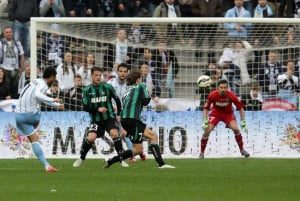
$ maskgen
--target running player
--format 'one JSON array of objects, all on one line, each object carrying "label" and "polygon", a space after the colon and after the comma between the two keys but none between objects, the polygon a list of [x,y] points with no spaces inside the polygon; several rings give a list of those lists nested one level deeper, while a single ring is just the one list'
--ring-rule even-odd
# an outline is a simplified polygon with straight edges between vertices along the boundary
[{"label": "running player", "polygon": [[[236,141],[239,147],[242,156],[247,157],[251,155],[244,149],[242,136],[238,127],[237,122],[235,116],[233,112],[232,103],[234,103],[237,109],[240,113],[241,123],[241,128],[247,131],[247,127],[245,119],[245,113],[243,108],[243,104],[239,101],[235,94],[228,90],[228,80],[220,80],[218,83],[218,88],[210,93],[205,104],[203,113],[204,117],[204,121],[202,126],[204,130],[204,133],[201,140],[201,152],[199,156],[200,160],[204,158],[204,154],[208,139],[211,132],[220,121],[223,121],[229,129],[230,128],[234,133]],[[210,109],[212,113],[208,114]],[[212,104],[212,109],[210,108]]]},{"label": "running player", "polygon": [[45,159],[44,154],[42,150],[38,141],[39,137],[37,133],[41,115],[40,110],[40,106],[41,102],[51,106],[57,107],[60,109],[64,109],[64,105],[59,103],[61,101],[56,98],[50,98],[45,95],[47,91],[49,86],[51,86],[54,81],[56,77],[56,70],[53,68],[46,68],[43,73],[43,78],[39,78],[34,80],[27,85],[21,92],[16,107],[16,112],[15,116],[17,129],[20,135],[27,136],[32,145],[32,149],[34,153],[38,159],[42,164],[47,172],[57,172],[57,169],[50,165],[48,161]]},{"label": "running player", "polygon": [[[149,149],[151,150],[154,157],[160,168],[175,168],[174,166],[168,165],[163,161],[160,150],[158,144],[158,140],[157,135],[145,125],[141,120],[141,114],[143,106],[148,105],[151,99],[144,83],[141,82],[141,73],[136,71],[129,74],[126,79],[126,82],[129,87],[128,91],[124,95],[122,100],[123,104],[123,109],[121,113],[121,123],[123,127],[127,132],[127,136],[129,137],[133,144],[133,149],[124,151],[121,158],[125,159],[143,153],[142,139],[145,137],[150,139],[150,144]],[[106,168],[110,167],[113,163],[118,162],[120,156],[116,156],[108,160],[105,160],[104,166],[102,167]]]},{"label": "running player", "polygon": [[103,137],[106,131],[108,132],[113,140],[115,148],[118,154],[119,160],[123,167],[128,167],[128,164],[123,161],[121,157],[123,152],[122,142],[118,131],[119,128],[116,120],[116,116],[113,107],[112,100],[113,98],[117,106],[117,118],[120,119],[119,115],[121,110],[121,101],[115,93],[115,91],[111,85],[106,83],[101,83],[101,69],[98,67],[93,67],[91,70],[92,84],[88,86],[83,89],[83,106],[85,111],[89,113],[91,118],[91,122],[89,130],[87,135],[84,139],[81,148],[80,154],[80,158],[73,163],[73,167],[79,167],[85,159],[88,152],[97,138]]}]

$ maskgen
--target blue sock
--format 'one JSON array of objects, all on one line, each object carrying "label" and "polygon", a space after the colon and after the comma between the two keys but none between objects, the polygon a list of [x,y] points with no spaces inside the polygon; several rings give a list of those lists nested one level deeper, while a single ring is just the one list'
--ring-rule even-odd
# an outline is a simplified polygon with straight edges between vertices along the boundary
[{"label": "blue sock", "polygon": [[45,167],[49,165],[48,161],[45,159],[44,154],[39,144],[39,142],[35,141],[37,142],[33,142],[32,145],[32,149],[34,153],[38,159],[42,164]]},{"label": "blue sock", "polygon": [[132,143],[128,137],[125,137],[125,141],[126,145],[129,150],[132,150],[133,146]]}]

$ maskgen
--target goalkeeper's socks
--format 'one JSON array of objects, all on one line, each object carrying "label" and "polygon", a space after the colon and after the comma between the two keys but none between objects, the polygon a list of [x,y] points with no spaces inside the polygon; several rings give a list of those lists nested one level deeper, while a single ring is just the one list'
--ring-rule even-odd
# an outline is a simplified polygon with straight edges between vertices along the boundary
[{"label": "goalkeeper's socks", "polygon": [[36,141],[31,144],[32,145],[32,149],[35,155],[42,164],[45,167],[49,166],[49,164],[47,160],[45,159],[44,154],[40,146],[38,141]]},{"label": "goalkeeper's socks", "polygon": [[241,134],[237,134],[236,136],[235,134],[235,138],[241,152],[242,151],[244,150],[243,145],[243,139]]},{"label": "goalkeeper's socks", "polygon": [[122,154],[124,151],[122,146],[122,142],[120,137],[116,137],[118,138],[113,139],[114,145],[119,157],[120,162],[121,161],[123,160],[122,158]]},{"label": "goalkeeper's socks", "polygon": [[91,144],[85,136],[85,139],[83,140],[80,152],[80,158],[83,160],[85,160],[87,154],[91,148],[92,146],[92,142]]},{"label": "goalkeeper's socks", "polygon": [[155,159],[159,166],[161,166],[165,164],[165,163],[162,158],[160,150],[158,144],[150,144],[149,147]]},{"label": "goalkeeper's socks", "polygon": [[207,147],[208,138],[202,138],[201,141],[201,153],[204,153],[205,151],[206,145]]},{"label": "goalkeeper's socks", "polygon": [[[127,150],[123,152],[121,157],[122,157],[123,160],[125,160],[129,158],[133,157],[133,153],[132,150]],[[118,156],[114,156],[114,157],[108,160],[108,162],[109,166],[110,166],[115,163],[118,162],[120,162],[120,157]]]}]

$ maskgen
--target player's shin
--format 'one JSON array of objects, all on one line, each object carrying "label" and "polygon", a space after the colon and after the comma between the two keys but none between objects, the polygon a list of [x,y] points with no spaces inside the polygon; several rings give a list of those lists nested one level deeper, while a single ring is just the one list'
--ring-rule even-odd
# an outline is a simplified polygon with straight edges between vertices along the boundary
[{"label": "player's shin", "polygon": [[38,141],[34,141],[36,142],[32,142],[32,149],[34,153],[38,159],[42,164],[45,167],[49,166],[49,164],[47,160],[45,159],[44,154],[40,146]]},{"label": "player's shin", "polygon": [[[125,160],[133,156],[133,151],[131,150],[127,150],[123,152],[121,156],[123,160]],[[114,157],[108,160],[108,165],[110,166],[115,163],[118,162],[120,162],[120,156],[114,156]]]},{"label": "player's shin", "polygon": [[80,152],[80,158],[83,160],[85,160],[86,156],[88,152],[91,148],[92,147],[92,143],[88,141],[89,140],[85,137],[82,143],[81,149]]},{"label": "player's shin", "polygon": [[159,166],[163,166],[165,163],[162,158],[160,150],[158,144],[150,144],[149,148],[151,151],[155,159]]},{"label": "player's shin", "polygon": [[235,134],[235,139],[239,147],[240,151],[243,151],[244,150],[243,143],[243,139],[241,134],[240,133],[240,132],[236,133]]},{"label": "player's shin", "polygon": [[208,137],[204,137],[204,135],[201,140],[201,153],[204,154],[207,144],[208,140]]},{"label": "player's shin", "polygon": [[122,161],[123,160],[123,156],[122,155],[124,151],[122,145],[122,141],[120,137],[117,137],[113,139],[114,145],[119,157],[119,161]]}]

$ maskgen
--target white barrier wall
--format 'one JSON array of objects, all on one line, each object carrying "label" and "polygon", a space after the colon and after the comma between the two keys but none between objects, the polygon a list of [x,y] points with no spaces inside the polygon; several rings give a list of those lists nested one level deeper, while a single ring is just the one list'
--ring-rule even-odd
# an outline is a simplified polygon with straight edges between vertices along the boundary
[{"label": "white barrier wall", "polygon": [[[300,112],[247,112],[247,121],[249,129],[248,133],[242,133],[244,138],[245,148],[255,157],[300,157],[300,131],[298,131]],[[202,133],[201,126],[202,113],[197,111],[175,112],[168,112],[158,113],[149,111],[144,113],[143,117],[145,122],[156,131],[160,138],[159,143],[165,158],[197,157],[199,153],[200,141]],[[46,156],[50,158],[74,158],[78,157],[81,143],[84,135],[89,124],[89,119],[87,114],[83,112],[48,112],[42,114],[40,132],[41,137],[40,141]],[[14,113],[1,112],[0,117],[0,158],[31,157],[30,143],[23,137],[19,137],[16,132],[14,118]],[[231,131],[225,128],[225,124],[220,124],[211,135],[207,148],[206,157],[236,157],[240,156],[234,137]],[[89,157],[107,157],[113,155],[113,147],[109,136],[104,139],[97,140],[92,152],[89,153]],[[144,141],[145,151],[147,153],[148,142]]]}]

